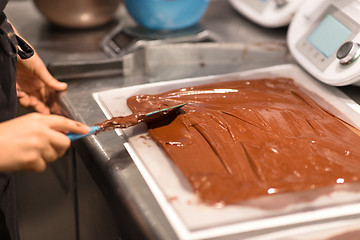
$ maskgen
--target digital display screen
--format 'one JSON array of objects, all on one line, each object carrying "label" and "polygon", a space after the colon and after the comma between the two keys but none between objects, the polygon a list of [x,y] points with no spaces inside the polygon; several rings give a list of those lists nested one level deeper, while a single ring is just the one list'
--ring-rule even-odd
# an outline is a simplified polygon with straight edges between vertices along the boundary
[{"label": "digital display screen", "polygon": [[352,33],[352,31],[339,21],[331,15],[329,14],[324,17],[324,18],[320,23],[309,36],[306,40],[311,44],[326,57],[328,58],[334,54],[338,49]]}]

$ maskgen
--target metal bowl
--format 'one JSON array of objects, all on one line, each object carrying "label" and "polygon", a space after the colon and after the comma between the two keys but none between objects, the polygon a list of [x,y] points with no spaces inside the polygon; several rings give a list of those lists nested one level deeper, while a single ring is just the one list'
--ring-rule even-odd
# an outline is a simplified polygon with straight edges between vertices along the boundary
[{"label": "metal bowl", "polygon": [[116,11],[121,1],[122,0],[34,0],[35,5],[39,10],[47,19],[56,24],[60,26],[74,28],[86,28],[98,26],[102,25],[108,22],[113,18]]},{"label": "metal bowl", "polygon": [[205,12],[209,4],[209,0],[124,0],[125,5],[127,10],[134,20],[140,25],[146,28],[154,30],[176,30],[192,26],[193,25],[198,22]]}]

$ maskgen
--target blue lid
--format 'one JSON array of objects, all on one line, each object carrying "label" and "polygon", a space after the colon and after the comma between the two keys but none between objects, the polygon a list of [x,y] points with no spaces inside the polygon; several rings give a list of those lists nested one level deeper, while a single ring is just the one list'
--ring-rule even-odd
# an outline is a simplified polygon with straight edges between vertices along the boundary
[{"label": "blue lid", "polygon": [[125,5],[129,13],[137,23],[146,28],[154,30],[175,30],[192,26],[198,22],[205,12],[209,4],[209,0],[125,0]]}]

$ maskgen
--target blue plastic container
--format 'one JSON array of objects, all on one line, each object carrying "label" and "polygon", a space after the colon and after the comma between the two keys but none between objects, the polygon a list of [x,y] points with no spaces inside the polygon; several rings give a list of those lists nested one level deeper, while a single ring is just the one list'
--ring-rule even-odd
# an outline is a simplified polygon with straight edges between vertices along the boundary
[{"label": "blue plastic container", "polygon": [[138,24],[146,28],[154,30],[176,30],[192,26],[198,22],[205,12],[208,6],[210,0],[125,0],[124,2],[127,9],[129,13]]}]

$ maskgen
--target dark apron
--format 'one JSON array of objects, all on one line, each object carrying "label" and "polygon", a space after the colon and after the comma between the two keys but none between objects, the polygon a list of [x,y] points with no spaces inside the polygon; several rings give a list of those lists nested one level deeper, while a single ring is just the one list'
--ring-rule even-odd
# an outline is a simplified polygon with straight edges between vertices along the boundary
[{"label": "dark apron", "polygon": [[[16,36],[10,24],[7,20],[5,14],[1,12],[0,17],[0,122],[2,122],[14,118],[16,114],[17,97],[16,92],[16,66],[17,54],[22,58],[27,58],[33,55],[32,49],[20,38]],[[9,239],[14,240],[19,240],[19,235],[16,208],[16,199],[14,178],[12,174],[0,173],[0,240],[5,240]]]}]

